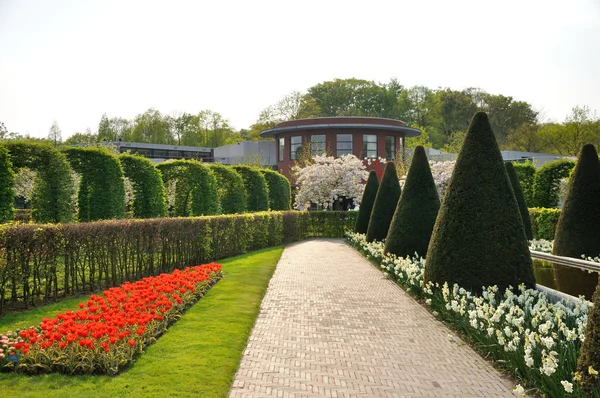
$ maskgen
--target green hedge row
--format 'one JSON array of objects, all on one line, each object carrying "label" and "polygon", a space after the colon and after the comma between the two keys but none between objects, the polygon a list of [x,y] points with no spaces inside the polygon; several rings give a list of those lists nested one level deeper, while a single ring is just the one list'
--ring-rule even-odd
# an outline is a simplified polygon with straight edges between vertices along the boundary
[{"label": "green hedge row", "polygon": [[130,281],[188,266],[200,264],[263,248],[313,237],[343,238],[345,229],[352,229],[356,221],[356,212],[308,212],[287,211],[283,212],[261,212],[252,214],[134,220],[103,221],[71,224],[5,225],[0,227],[0,307],[0,314],[6,306],[21,308],[71,295],[87,293],[114,286]]},{"label": "green hedge row", "polygon": [[550,240],[554,239],[556,227],[560,214],[560,209],[552,208],[529,208],[529,212],[534,239],[545,239]]}]

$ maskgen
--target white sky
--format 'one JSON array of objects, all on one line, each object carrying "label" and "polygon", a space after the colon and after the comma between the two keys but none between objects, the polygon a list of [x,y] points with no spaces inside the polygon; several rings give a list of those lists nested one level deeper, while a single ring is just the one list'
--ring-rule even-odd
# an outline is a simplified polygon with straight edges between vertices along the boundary
[{"label": "white sky", "polygon": [[325,80],[353,77],[387,83],[393,76],[406,86],[420,85],[458,89],[475,87],[529,102],[548,119],[562,121],[574,105],[587,105],[600,112],[600,0],[493,0],[291,1],[245,1],[207,0],[185,1],[0,0],[0,118],[9,130],[45,138],[53,120],[57,120],[64,138],[89,127],[95,132],[102,114],[130,118],[152,107],[164,113],[179,111],[195,113],[207,108],[220,113],[237,129],[249,127],[258,117],[260,111],[295,90],[302,91]]}]

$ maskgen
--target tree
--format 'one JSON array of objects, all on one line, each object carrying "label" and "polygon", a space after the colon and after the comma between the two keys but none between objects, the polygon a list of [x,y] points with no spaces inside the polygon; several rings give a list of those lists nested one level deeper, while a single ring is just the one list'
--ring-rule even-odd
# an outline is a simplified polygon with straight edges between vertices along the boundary
[{"label": "tree", "polygon": [[4,123],[2,122],[0,122],[0,139],[3,139],[8,138],[8,131]]},{"label": "tree", "polygon": [[422,146],[425,148],[432,148],[432,143],[430,140],[429,132],[427,128],[422,126],[413,125],[412,128],[417,128],[421,131],[420,135],[413,137],[407,137],[405,140],[405,144],[407,148],[414,148],[418,146]]},{"label": "tree", "polygon": [[62,143],[62,134],[57,122],[53,120],[53,123],[49,131],[48,135],[48,139],[52,142],[55,147]]},{"label": "tree", "polygon": [[506,149],[529,152],[542,152],[546,150],[547,146],[547,141],[544,137],[541,126],[537,124],[525,123],[515,129],[511,130],[508,134],[507,140],[504,146]]},{"label": "tree", "polygon": [[332,208],[335,202],[343,198],[352,200],[354,204],[359,204],[364,188],[362,181],[366,179],[368,175],[366,168],[362,161],[351,154],[335,158],[328,156],[314,156],[312,165],[296,166],[292,168],[298,187],[294,208],[302,208],[309,202],[320,205],[327,209]]},{"label": "tree", "polygon": [[455,283],[462,287],[475,293],[481,292],[482,287],[497,285],[500,292],[511,286],[515,288],[523,282],[527,287],[534,287],[535,281],[529,248],[517,202],[509,181],[498,145],[486,114],[479,111],[474,117],[469,127],[465,141],[457,159],[453,174],[437,217],[428,249],[424,277],[426,281],[442,284],[446,282],[451,286]]},{"label": "tree", "polygon": [[98,136],[90,131],[86,131],[86,133],[78,133],[80,132],[74,134],[65,141],[65,144],[72,145],[87,145],[89,146],[98,144]]},{"label": "tree", "polygon": [[197,124],[194,115],[184,112],[182,113],[176,113],[172,116],[168,117],[172,131],[172,135],[176,138],[177,145],[181,145],[182,137],[184,137],[192,131]]},{"label": "tree", "polygon": [[441,120],[440,125],[440,129],[445,136],[449,137],[454,133],[459,131],[464,132],[468,127],[473,114],[478,110],[476,105],[468,91],[465,90],[461,91],[452,90],[447,88],[443,90],[438,90],[435,94]]},{"label": "tree", "polygon": [[355,232],[357,233],[366,234],[368,227],[370,217],[379,186],[379,182],[375,170],[371,170],[369,174],[361,201],[355,227]]},{"label": "tree", "polygon": [[366,236],[367,242],[380,241],[385,239],[387,235],[390,223],[393,217],[401,192],[400,186],[396,172],[395,166],[393,162],[387,162],[376,196],[370,218]]},{"label": "tree", "polygon": [[551,124],[544,127],[543,134],[548,143],[561,155],[566,155],[575,156],[580,153],[582,147],[587,143],[600,143],[600,122],[595,113],[591,111],[588,107],[581,107],[575,106],[562,125],[558,124]]},{"label": "tree", "polygon": [[421,257],[425,257],[440,205],[440,201],[423,146],[418,146],[415,150],[410,168],[392,219],[385,241],[384,252],[394,254],[399,257],[412,256],[416,254]]},{"label": "tree", "polygon": [[525,198],[523,190],[520,183],[519,178],[515,169],[514,165],[510,162],[506,162],[505,165],[506,170],[519,207],[521,217],[523,222],[525,234],[528,240],[533,240],[533,235],[530,217],[528,207]]},{"label": "tree", "polygon": [[460,131],[454,131],[451,135],[449,142],[442,147],[441,150],[448,153],[458,153],[462,147],[467,133]]},{"label": "tree", "polygon": [[145,112],[136,116],[132,132],[132,141],[137,142],[160,144],[173,144],[174,140],[168,119],[158,111],[151,108]]},{"label": "tree", "polygon": [[534,111],[529,103],[521,101],[514,101],[512,97],[508,96],[500,95],[485,94],[483,97],[484,103],[480,109],[488,113],[491,127],[495,134],[498,143],[504,144],[510,131],[518,128],[523,124],[536,124],[538,112]]}]

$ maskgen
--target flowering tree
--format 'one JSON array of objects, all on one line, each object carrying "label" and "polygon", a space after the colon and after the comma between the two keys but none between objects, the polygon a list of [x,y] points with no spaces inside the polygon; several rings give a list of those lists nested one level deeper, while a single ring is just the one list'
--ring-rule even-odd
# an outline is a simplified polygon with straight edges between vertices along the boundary
[{"label": "flowering tree", "polygon": [[299,186],[294,207],[301,208],[308,202],[312,202],[321,205],[325,208],[330,208],[335,201],[343,197],[352,199],[354,204],[360,203],[364,188],[363,181],[367,179],[368,173],[363,162],[354,155],[349,154],[336,158],[329,156],[314,156],[313,163],[302,167],[291,168],[296,178],[296,182]]},{"label": "flowering tree", "polygon": [[455,161],[429,161],[431,170],[440,199],[443,199],[445,193],[448,186],[449,181],[454,169]]}]

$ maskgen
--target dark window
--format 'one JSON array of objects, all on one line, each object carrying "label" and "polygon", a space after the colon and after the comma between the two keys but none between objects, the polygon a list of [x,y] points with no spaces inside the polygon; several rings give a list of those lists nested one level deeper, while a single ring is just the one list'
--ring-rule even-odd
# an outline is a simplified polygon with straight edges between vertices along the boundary
[{"label": "dark window", "polygon": [[339,157],[346,154],[353,154],[353,138],[352,134],[337,134],[336,149],[336,156]]},{"label": "dark window", "polygon": [[300,158],[300,154],[302,149],[302,137],[300,136],[292,136],[294,137],[290,137],[290,159],[292,160],[296,160]]},{"label": "dark window", "polygon": [[311,135],[311,156],[313,157],[317,155],[324,155],[326,152],[326,135],[322,134],[318,134],[320,135]]},{"label": "dark window", "polygon": [[386,136],[386,156],[387,160],[394,160],[396,156],[396,137],[392,136]]},{"label": "dark window", "polygon": [[370,158],[377,158],[377,135],[366,134],[364,135],[363,136],[363,157]]},{"label": "dark window", "polygon": [[158,158],[168,158],[168,151],[164,150],[153,149],[153,157]]},{"label": "dark window", "polygon": [[285,140],[282,136],[280,139],[279,137],[279,160],[280,162],[284,160],[284,146]]}]

